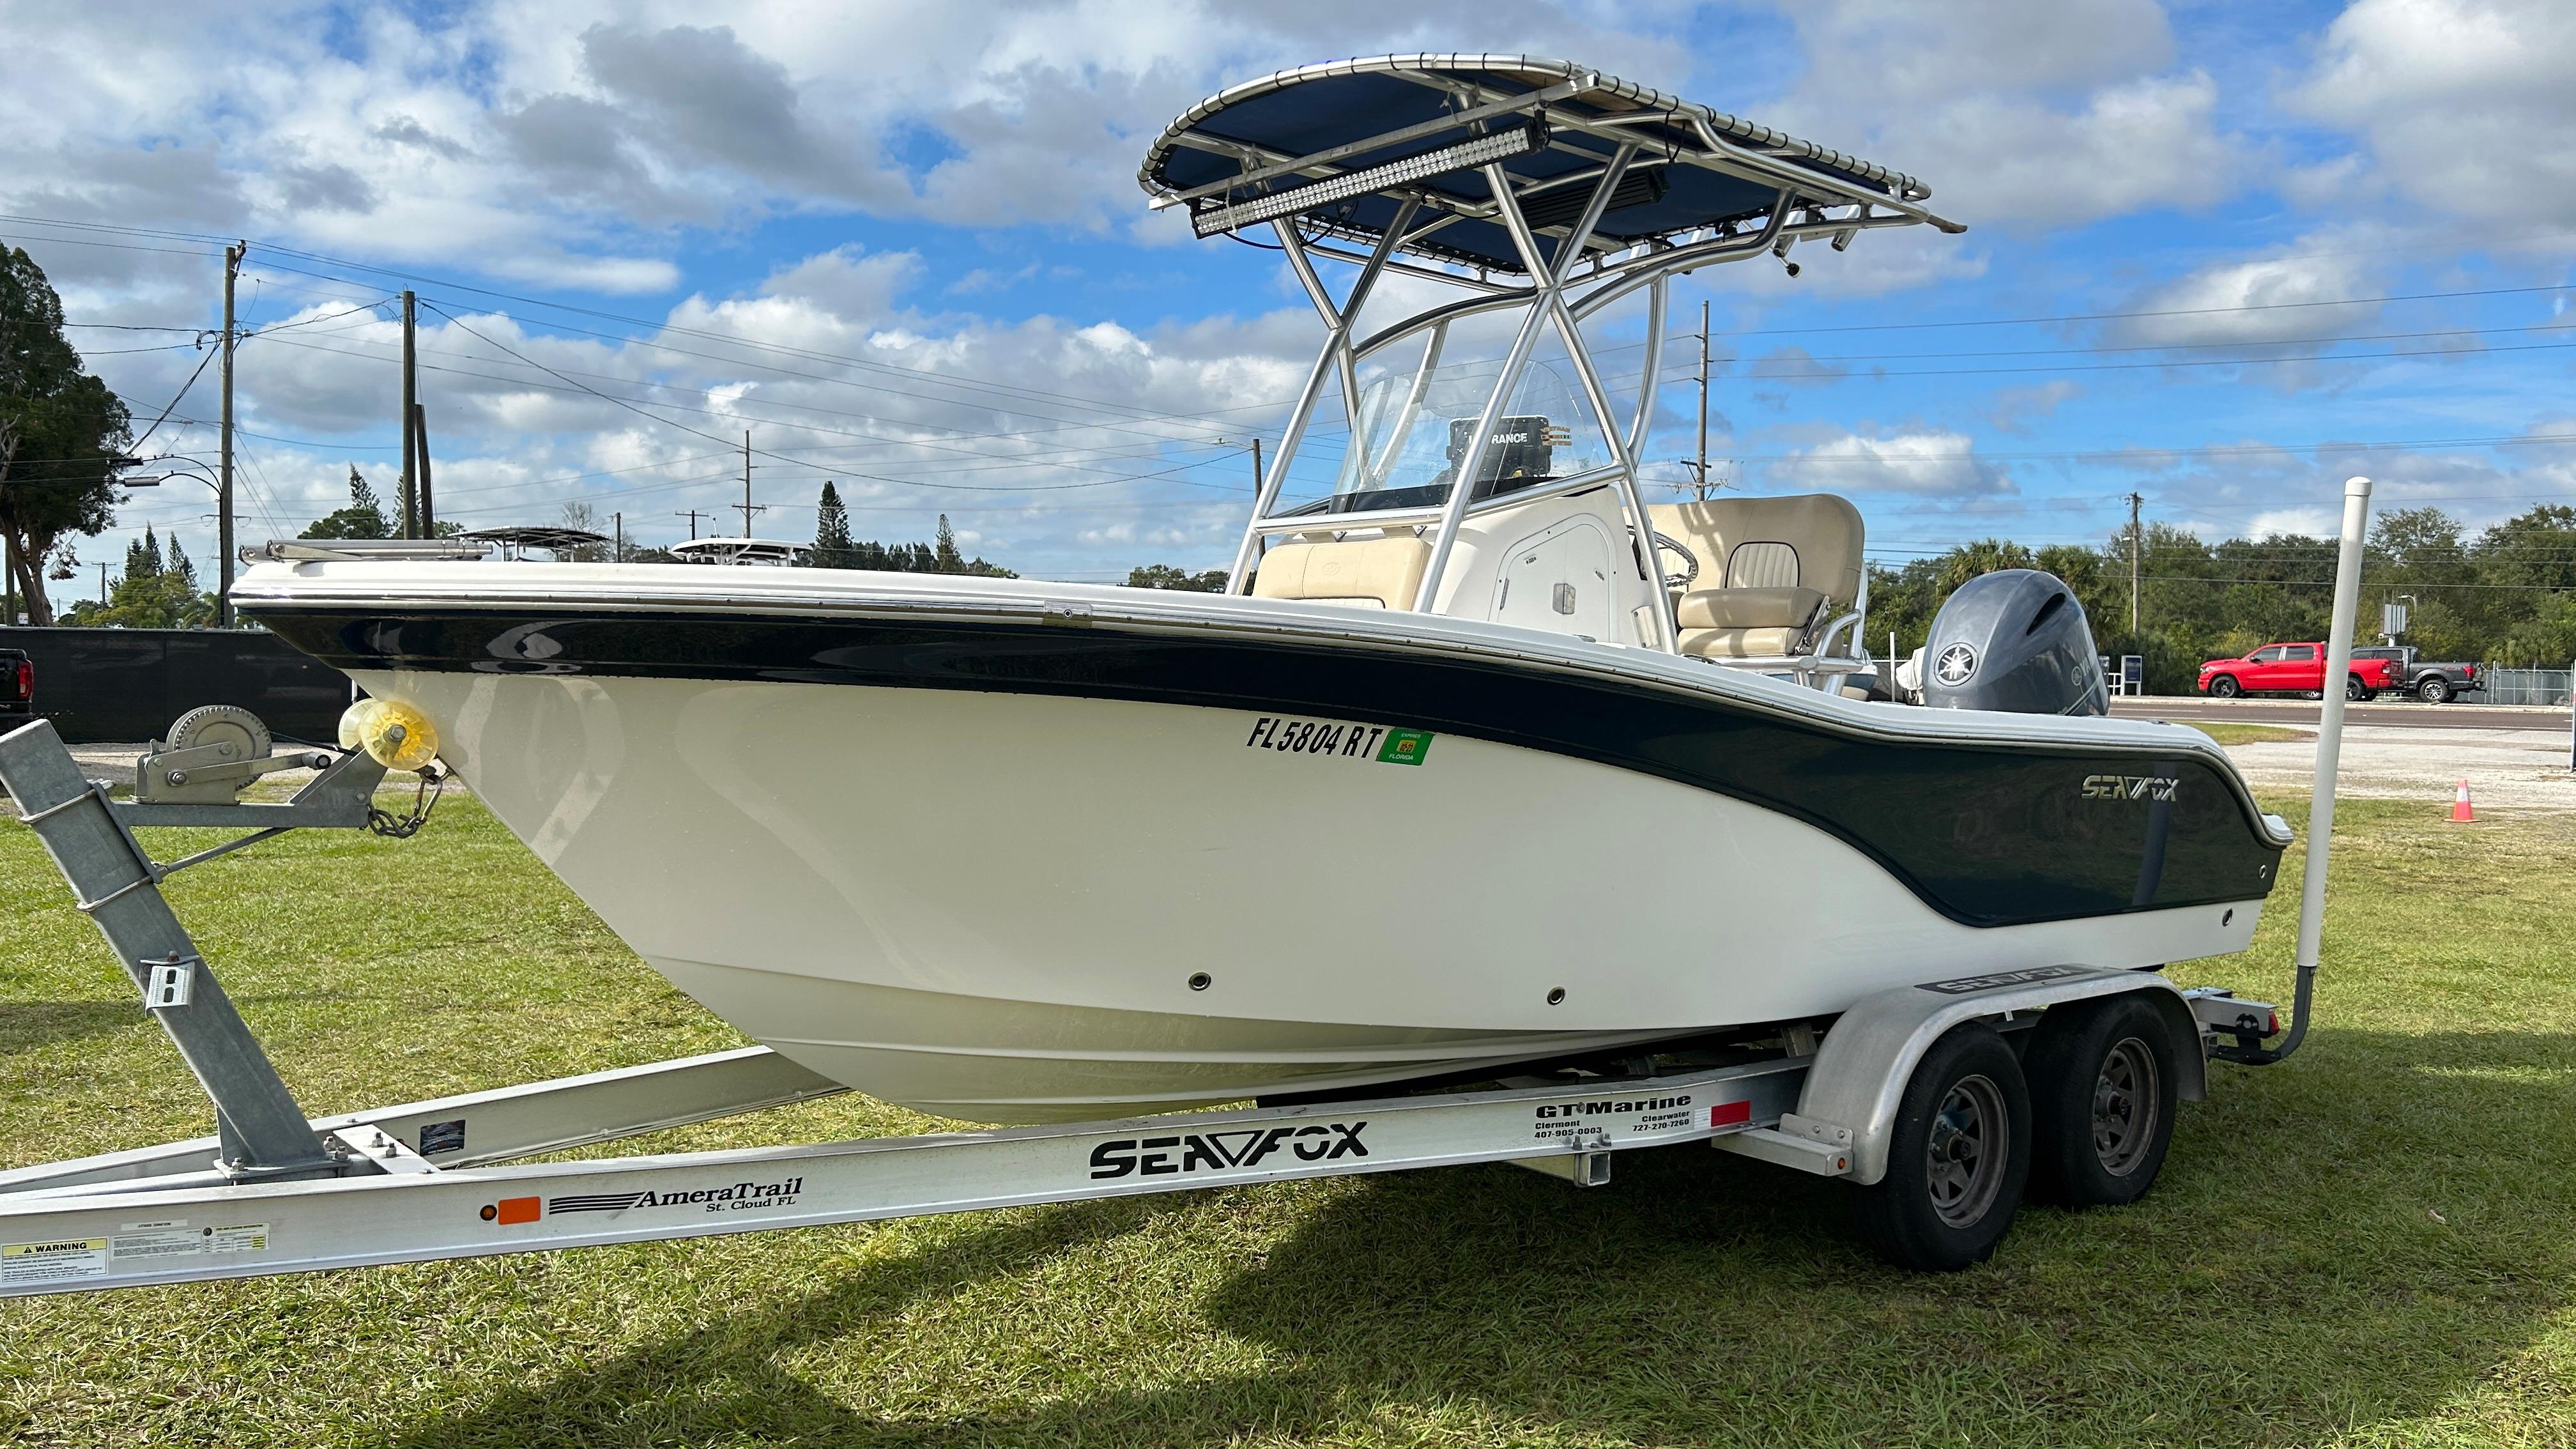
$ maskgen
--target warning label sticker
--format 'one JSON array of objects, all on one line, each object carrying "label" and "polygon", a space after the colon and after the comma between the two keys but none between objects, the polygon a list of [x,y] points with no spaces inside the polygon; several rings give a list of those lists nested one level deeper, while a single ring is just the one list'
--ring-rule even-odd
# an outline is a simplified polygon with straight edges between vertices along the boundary
[{"label": "warning label sticker", "polygon": [[60,1282],[105,1275],[109,1268],[109,1240],[103,1237],[24,1243],[0,1244],[0,1286]]},{"label": "warning label sticker", "polygon": [[207,1242],[209,1252],[221,1253],[265,1250],[268,1246],[269,1229],[267,1223],[216,1227],[210,1230]]},{"label": "warning label sticker", "polygon": [[191,1228],[184,1219],[168,1222],[126,1224],[111,1240],[111,1257],[119,1265],[142,1260],[199,1254],[205,1251],[209,1229]]}]

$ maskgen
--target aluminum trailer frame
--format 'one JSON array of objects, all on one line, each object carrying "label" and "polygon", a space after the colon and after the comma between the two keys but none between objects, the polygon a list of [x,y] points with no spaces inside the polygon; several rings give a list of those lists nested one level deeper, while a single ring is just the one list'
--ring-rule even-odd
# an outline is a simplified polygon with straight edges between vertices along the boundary
[{"label": "aluminum trailer frame", "polygon": [[516,1160],[846,1091],[761,1046],[315,1119],[301,1112],[157,888],[173,867],[153,863],[126,823],[252,823],[265,835],[300,825],[348,825],[384,771],[352,753],[287,805],[137,806],[82,778],[48,722],[0,735],[0,778],[215,1104],[219,1132],[198,1139],[0,1172],[0,1296],[22,1296],[670,1239],[1472,1163],[1512,1162],[1589,1186],[1607,1183],[1615,1152],[1693,1141],[1865,1186],[1885,1176],[1898,1101],[1924,1053],[1963,1022],[2027,1028],[2049,1007],[2131,993],[2154,1001],[2174,1034],[2181,1097],[2204,1094],[2204,1052],[2231,1035],[2240,1053],[2277,1030],[2270,1008],[2215,992],[2184,992],[2157,973],[2055,967],[1895,988],[1856,1002],[1817,1039],[1814,1023],[1789,1023],[1749,1060],[1650,1075],[934,1135],[543,1163]]}]

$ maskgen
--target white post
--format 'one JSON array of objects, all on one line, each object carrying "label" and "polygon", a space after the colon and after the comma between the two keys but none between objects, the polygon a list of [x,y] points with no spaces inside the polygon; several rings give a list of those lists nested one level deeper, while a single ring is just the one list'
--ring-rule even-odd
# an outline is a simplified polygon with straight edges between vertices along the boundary
[{"label": "white post", "polygon": [[2344,514],[2321,712],[2296,953],[2302,999],[2295,1026],[2304,1030],[2307,986],[2318,966],[2345,701],[2372,487],[2371,479],[2357,476],[2346,480]]}]

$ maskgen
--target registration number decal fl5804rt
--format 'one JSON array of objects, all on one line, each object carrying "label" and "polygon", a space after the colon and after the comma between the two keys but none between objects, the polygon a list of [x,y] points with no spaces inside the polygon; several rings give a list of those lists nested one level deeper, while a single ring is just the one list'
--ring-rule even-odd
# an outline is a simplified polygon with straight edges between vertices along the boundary
[{"label": "registration number decal fl5804rt", "polygon": [[1391,764],[1421,765],[1435,736],[1431,732],[1352,723],[1263,716],[1256,719],[1245,741],[1246,747],[1282,753]]}]

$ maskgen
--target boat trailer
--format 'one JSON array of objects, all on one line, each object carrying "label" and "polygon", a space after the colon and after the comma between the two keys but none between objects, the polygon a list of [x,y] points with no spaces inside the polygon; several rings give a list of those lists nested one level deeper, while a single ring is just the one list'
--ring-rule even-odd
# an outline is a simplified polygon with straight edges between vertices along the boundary
[{"label": "boat trailer", "polygon": [[[195,783],[246,782],[288,760],[321,773],[284,804],[113,798],[106,783],[85,779],[48,721],[0,736],[0,779],[215,1105],[217,1132],[194,1140],[0,1172],[0,1297],[89,1290],[655,1240],[1473,1163],[1509,1162],[1594,1187],[1607,1182],[1616,1152],[1693,1141],[1821,1176],[1881,1183],[1915,1067],[1958,1026],[2028,1029],[2050,1008],[2120,996],[2151,1000],[2189,1050],[2175,1059],[2178,1096],[2201,1096],[2204,1053],[2260,1061],[2279,1024],[2273,1008],[2210,990],[2186,992],[2155,973],[2050,967],[1900,988],[1863,999],[1824,1030],[1797,1023],[1721,1064],[1620,1076],[1522,1078],[1495,1088],[1153,1116],[1117,1121],[564,1162],[519,1160],[846,1091],[762,1046],[332,1116],[311,1117],[300,1108],[158,888],[169,874],[293,827],[411,829],[371,804],[387,769],[364,749],[194,763]],[[246,825],[252,834],[166,865],[151,860],[133,826]],[[173,751],[145,757],[140,774],[170,784]]]}]

